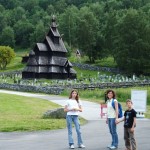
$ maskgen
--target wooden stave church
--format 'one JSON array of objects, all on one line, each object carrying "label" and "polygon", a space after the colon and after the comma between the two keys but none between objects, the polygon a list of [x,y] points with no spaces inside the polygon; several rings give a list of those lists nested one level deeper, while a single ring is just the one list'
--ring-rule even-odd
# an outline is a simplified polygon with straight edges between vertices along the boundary
[{"label": "wooden stave church", "polygon": [[36,43],[36,44],[33,50],[31,50],[29,56],[26,67],[24,69],[22,73],[22,78],[25,79],[45,78],[48,79],[75,79],[76,77],[76,71],[72,68],[72,64],[71,63],[66,57],[67,50],[58,31],[56,23],[55,17],[52,18],[52,22],[50,28],[50,29],[43,42],[44,43]]}]

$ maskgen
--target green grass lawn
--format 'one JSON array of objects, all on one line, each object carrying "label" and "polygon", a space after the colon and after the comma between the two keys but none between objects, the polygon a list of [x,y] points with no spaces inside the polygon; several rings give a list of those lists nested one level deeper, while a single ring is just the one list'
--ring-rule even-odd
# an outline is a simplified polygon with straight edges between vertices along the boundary
[{"label": "green grass lawn", "polygon": [[115,62],[113,57],[109,57],[105,58],[101,60],[96,60],[95,65],[98,65],[102,67],[113,67],[111,68],[116,67],[117,67],[117,64]]},{"label": "green grass lawn", "polygon": [[[84,70],[77,67],[73,67],[77,73],[77,79],[81,79],[85,78],[89,79],[87,78],[97,78],[98,76],[98,71],[90,70]],[[105,74],[106,75],[110,75],[113,73],[101,71],[100,74],[101,75]]]},{"label": "green grass lawn", "polygon": [[6,67],[6,70],[1,70],[1,72],[7,71],[11,71],[22,70],[25,66],[26,65],[21,63],[22,59],[22,57],[21,56],[17,56],[13,59],[15,60],[11,60],[13,61]]},{"label": "green grass lawn", "polygon": [[[117,67],[117,66],[116,62],[115,62],[113,57],[109,56],[111,57],[104,58],[100,60],[96,60],[94,64],[93,63],[94,66],[109,67],[114,67],[112,68],[116,67]],[[76,57],[76,55],[75,54],[71,54],[73,55],[69,57],[69,59],[71,62],[80,63],[87,63],[92,65],[89,61],[88,57],[87,56],[83,56],[80,58]]]},{"label": "green grass lawn", "polygon": [[0,131],[6,131],[4,132],[15,131],[29,131],[42,130],[46,130],[61,129],[66,127],[66,123],[65,119],[42,119],[42,114],[48,110],[53,109],[60,107],[59,105],[53,103],[46,100],[42,100],[40,99],[27,97],[8,94],[1,94],[0,99]]}]

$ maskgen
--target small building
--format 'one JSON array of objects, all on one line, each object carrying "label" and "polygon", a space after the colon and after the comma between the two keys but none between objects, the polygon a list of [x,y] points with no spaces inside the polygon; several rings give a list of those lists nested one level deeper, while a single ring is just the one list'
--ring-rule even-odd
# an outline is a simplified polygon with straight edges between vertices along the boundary
[{"label": "small building", "polygon": [[52,21],[50,28],[50,29],[43,42],[44,43],[36,43],[36,44],[33,50],[30,51],[29,56],[26,67],[24,69],[22,73],[22,78],[27,79],[37,78],[56,79],[72,79],[76,78],[76,71],[72,68],[72,64],[70,62],[66,57],[67,50],[58,31],[55,18],[53,16]]}]

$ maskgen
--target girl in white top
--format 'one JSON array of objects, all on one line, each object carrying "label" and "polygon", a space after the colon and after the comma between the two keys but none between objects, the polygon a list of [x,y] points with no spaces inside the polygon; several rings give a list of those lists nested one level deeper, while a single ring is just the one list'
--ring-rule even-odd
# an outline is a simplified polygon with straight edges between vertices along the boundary
[{"label": "girl in white top", "polygon": [[69,147],[72,149],[74,149],[74,141],[72,135],[72,123],[74,123],[76,129],[78,142],[78,147],[81,148],[85,148],[85,146],[83,144],[82,138],[81,136],[80,125],[78,117],[79,112],[82,112],[82,104],[80,100],[79,99],[79,95],[77,91],[76,90],[72,90],[69,97],[69,100],[67,100],[65,106],[64,111],[67,112],[66,119],[68,131],[68,137]]},{"label": "girl in white top", "polygon": [[[118,145],[118,135],[116,130],[117,130],[116,126],[118,117],[118,103],[116,99],[115,100],[115,96],[116,96],[114,91],[112,90],[107,90],[106,94],[107,98],[107,117],[106,122],[108,125],[112,139],[112,141],[110,145],[108,146],[107,147],[111,149],[117,149]],[[114,101],[115,106],[115,110],[112,105],[112,101]]]}]

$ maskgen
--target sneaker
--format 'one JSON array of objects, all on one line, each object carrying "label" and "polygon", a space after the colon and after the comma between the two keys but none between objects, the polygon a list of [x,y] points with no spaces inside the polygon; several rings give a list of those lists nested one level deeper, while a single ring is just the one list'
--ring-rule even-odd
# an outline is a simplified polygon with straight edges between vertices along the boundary
[{"label": "sneaker", "polygon": [[74,149],[75,148],[73,144],[72,146],[71,144],[70,149]]},{"label": "sneaker", "polygon": [[107,148],[113,147],[112,146],[112,145],[108,145]]},{"label": "sneaker", "polygon": [[112,146],[108,148],[112,149],[116,149],[118,148],[114,146]]},{"label": "sneaker", "polygon": [[78,146],[80,147],[78,148],[84,148],[86,147],[82,144]]}]

